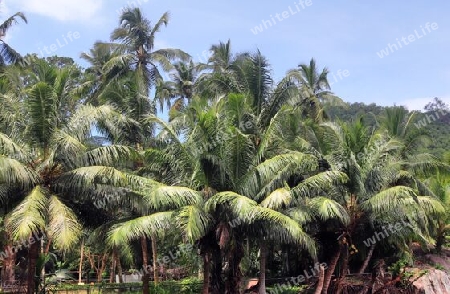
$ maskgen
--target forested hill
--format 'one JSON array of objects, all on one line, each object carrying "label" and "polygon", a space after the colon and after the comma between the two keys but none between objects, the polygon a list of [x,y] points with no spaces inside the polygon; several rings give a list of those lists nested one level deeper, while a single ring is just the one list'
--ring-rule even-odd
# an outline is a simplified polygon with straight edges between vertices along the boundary
[{"label": "forested hill", "polygon": [[[423,111],[414,111],[414,116],[412,111],[408,111],[405,107],[400,107],[404,110],[406,119],[413,115],[409,124],[410,128],[414,128],[426,135],[428,146],[422,147],[423,151],[428,152],[440,157],[448,150],[450,143],[450,108],[438,98],[436,98],[426,106]],[[362,116],[367,124],[373,126],[382,122],[386,114],[386,110],[393,107],[380,106],[373,103],[368,105],[363,103],[358,102],[356,103],[344,103],[343,105],[326,107],[326,114],[331,120],[338,121],[348,122]],[[404,125],[408,121],[403,121]]]}]

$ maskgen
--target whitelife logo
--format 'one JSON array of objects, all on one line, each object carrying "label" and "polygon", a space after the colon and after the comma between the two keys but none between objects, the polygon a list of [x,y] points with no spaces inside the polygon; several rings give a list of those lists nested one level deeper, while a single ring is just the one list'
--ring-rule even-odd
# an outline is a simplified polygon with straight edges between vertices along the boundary
[{"label": "whitelife logo", "polygon": [[441,119],[448,115],[450,112],[444,109],[440,109],[430,114],[426,114],[424,118],[420,120],[416,123],[413,124],[419,129],[423,127],[426,127],[427,125],[439,120],[440,119]]},{"label": "whitelife logo", "polygon": [[389,55],[403,48],[403,45],[406,46],[415,41],[422,38],[427,35],[433,31],[438,29],[439,28],[438,23],[434,22],[430,24],[430,22],[426,22],[425,27],[420,26],[420,32],[416,29],[413,34],[409,34],[408,37],[403,36],[400,40],[397,37],[396,40],[397,42],[393,44],[389,43],[385,49],[380,50],[377,54],[379,58],[384,58],[384,57]]},{"label": "whitelife logo", "polygon": [[287,7],[289,8],[281,13],[276,13],[275,16],[271,15],[269,20],[262,20],[262,22],[257,26],[251,29],[251,32],[255,35],[259,34],[257,33],[261,33],[265,30],[288,18],[296,14],[297,14],[308,7],[312,5],[312,0],[299,0],[298,2],[294,2],[294,9],[291,5]]},{"label": "whitelife logo", "polygon": [[382,232],[377,232],[371,237],[363,241],[364,244],[368,247],[377,243],[377,241],[380,241],[388,237],[393,234],[394,234],[407,227],[409,227],[412,231],[413,227],[410,223],[403,221],[402,222],[398,222],[394,225],[390,224],[388,226],[390,233],[385,226],[381,227],[384,229],[383,230]]},{"label": "whitelife logo", "polygon": [[64,35],[62,35],[62,39],[58,38],[56,39],[54,43],[49,46],[43,46],[43,48],[38,47],[38,49],[42,58],[46,56],[50,55],[60,49],[68,45],[81,37],[80,33],[76,31],[74,32],[69,31]]},{"label": "whitelife logo", "polygon": [[32,234],[34,235],[27,239],[22,240],[22,242],[18,242],[17,241],[18,245],[12,246],[8,246],[5,251],[0,252],[0,260],[3,260],[11,256],[19,251],[19,250],[28,248],[33,244],[39,241],[44,238],[46,238],[46,236],[43,232],[41,236],[40,237],[38,233],[34,233]]}]

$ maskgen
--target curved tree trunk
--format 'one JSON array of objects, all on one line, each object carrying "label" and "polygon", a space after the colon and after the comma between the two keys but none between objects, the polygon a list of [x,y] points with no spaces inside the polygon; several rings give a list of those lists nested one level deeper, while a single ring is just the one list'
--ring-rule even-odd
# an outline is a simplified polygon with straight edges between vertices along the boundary
[{"label": "curved tree trunk", "polygon": [[290,262],[290,254],[291,246],[286,244],[285,244],[283,245],[282,246],[282,275],[285,276],[290,276],[291,270],[289,260]]},{"label": "curved tree trunk", "polygon": [[320,265],[319,268],[319,277],[317,286],[315,291],[314,294],[321,294],[324,284],[324,277],[325,271],[324,266]]},{"label": "curved tree trunk", "polygon": [[361,267],[358,272],[359,274],[363,274],[367,267],[373,254],[376,244],[372,244],[364,261]]},{"label": "curved tree trunk", "polygon": [[341,294],[342,292],[343,287],[342,285],[345,280],[347,273],[348,269],[349,255],[348,247],[348,243],[347,243],[341,247],[343,252],[340,254],[343,254],[342,267],[341,271],[336,284],[337,287],[336,294]]},{"label": "curved tree trunk", "polygon": [[323,289],[322,290],[322,294],[327,294],[328,292],[328,290],[331,280],[333,274],[337,264],[340,257],[341,252],[341,248],[339,248],[331,259],[330,264],[326,273],[325,273]]},{"label": "curved tree trunk", "polygon": [[82,282],[82,270],[84,254],[84,238],[82,238],[80,253],[79,271],[78,284],[80,285]]},{"label": "curved tree trunk", "polygon": [[147,242],[146,237],[141,237],[141,244],[143,263],[143,274],[142,278],[143,286],[143,294],[150,294],[149,287],[149,280],[148,261],[148,253]]},{"label": "curved tree trunk", "polygon": [[267,251],[267,245],[264,240],[260,240],[260,271],[258,283],[259,285],[258,291],[258,294],[266,294],[266,271]]},{"label": "curved tree trunk", "polygon": [[46,247],[45,248],[44,253],[47,254],[49,253],[52,241],[52,238],[48,238]]},{"label": "curved tree trunk", "polygon": [[119,282],[121,285],[123,282],[123,272],[121,264],[120,257],[118,252],[117,247],[114,247],[113,258],[114,259],[116,263],[118,276]]},{"label": "curved tree trunk", "polygon": [[159,271],[157,259],[157,243],[156,236],[152,236],[151,238],[152,250],[153,266],[154,276],[154,281],[155,285],[158,284],[159,280]]},{"label": "curved tree trunk", "polygon": [[[1,273],[1,277],[0,277],[3,282],[13,282],[15,279],[14,269],[16,257],[17,253],[15,248],[13,251],[13,244],[10,240],[9,235],[6,231],[4,235],[5,236],[2,236],[7,242],[2,255],[0,253],[0,257],[4,258],[3,261],[3,267]],[[4,253],[5,256],[3,256]]]},{"label": "curved tree trunk", "polygon": [[109,283],[114,283],[115,273],[115,266],[116,268],[115,260],[113,257],[111,260],[110,268],[110,272]]},{"label": "curved tree trunk", "polygon": [[2,275],[1,279],[3,282],[7,282],[9,283],[14,281],[15,279],[14,269],[16,257],[16,252],[11,251],[12,247],[8,246],[6,250],[5,249],[6,256],[3,261]]},{"label": "curved tree trunk", "polygon": [[203,283],[202,294],[207,294],[209,293],[210,281],[210,259],[211,257],[208,251],[203,254]]},{"label": "curved tree trunk", "polygon": [[34,242],[34,243],[30,245],[28,252],[28,263],[27,284],[27,294],[33,294],[37,286],[36,283],[36,269],[37,261],[39,254],[39,248],[40,242]]},{"label": "curved tree trunk", "polygon": [[98,263],[99,265],[97,268],[97,282],[102,282],[103,276],[103,274],[106,268],[108,259],[108,254],[109,253],[105,252],[99,257]]},{"label": "curved tree trunk", "polygon": [[437,235],[435,249],[436,253],[440,254],[442,250],[442,247],[445,242],[445,224],[440,224],[438,228],[438,233]]}]

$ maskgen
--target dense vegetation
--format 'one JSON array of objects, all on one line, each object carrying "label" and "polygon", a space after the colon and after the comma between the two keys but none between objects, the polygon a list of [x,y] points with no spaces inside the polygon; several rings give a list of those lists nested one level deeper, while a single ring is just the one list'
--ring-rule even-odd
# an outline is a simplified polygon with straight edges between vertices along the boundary
[{"label": "dense vegetation", "polygon": [[[237,293],[244,277],[258,277],[258,293],[267,293],[266,284],[278,277],[297,277],[288,284],[295,286],[311,282],[311,277],[319,277],[316,293],[341,293],[348,272],[365,274],[383,259],[387,265],[414,259],[409,245],[416,242],[440,252],[445,245],[449,224],[449,108],[438,99],[429,104],[423,113],[409,112],[405,108],[345,103],[331,91],[327,78],[328,69],[318,70],[314,60],[291,69],[281,81],[273,81],[269,62],[261,52],[233,52],[230,41],[211,46],[211,56],[206,64],[196,63],[181,49],[153,49],[156,35],[170,21],[167,13],[152,25],[136,7],[122,12],[118,26],[111,34],[109,42],[98,42],[80,57],[90,63],[87,69],[82,68],[66,57],[40,58],[32,54],[23,57],[2,42],[0,77],[0,219],[1,277],[3,281],[26,280],[29,294],[42,286],[39,277],[58,268],[94,272],[97,280],[117,274],[122,284],[122,272],[141,272],[144,292],[149,294],[149,281],[158,285],[160,278],[200,280],[203,293]],[[26,20],[19,12],[0,26],[3,33],[20,18]],[[419,123],[436,112],[442,115],[426,123]],[[163,80],[161,71],[168,71],[172,80]],[[275,288],[288,282],[279,279]]]}]

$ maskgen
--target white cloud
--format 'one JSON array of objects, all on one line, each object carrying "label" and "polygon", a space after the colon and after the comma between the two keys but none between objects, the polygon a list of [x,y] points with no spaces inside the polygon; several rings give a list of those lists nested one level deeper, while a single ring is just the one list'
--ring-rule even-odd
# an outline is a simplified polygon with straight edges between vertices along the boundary
[{"label": "white cloud", "polygon": [[10,11],[9,8],[4,1],[0,1],[0,11],[4,19],[5,16],[9,16],[10,15]]},{"label": "white cloud", "polygon": [[8,0],[6,4],[18,11],[21,11],[27,14],[32,13],[52,18],[61,21],[85,21],[90,20],[95,17],[102,7],[103,0],[16,0],[9,2]]},{"label": "white cloud", "polygon": [[[417,98],[407,99],[400,102],[399,105],[401,105],[405,106],[410,110],[423,110],[426,104],[433,101],[434,97],[429,97],[425,98]],[[450,105],[450,96],[440,97],[438,95],[438,98],[448,105]]]}]

